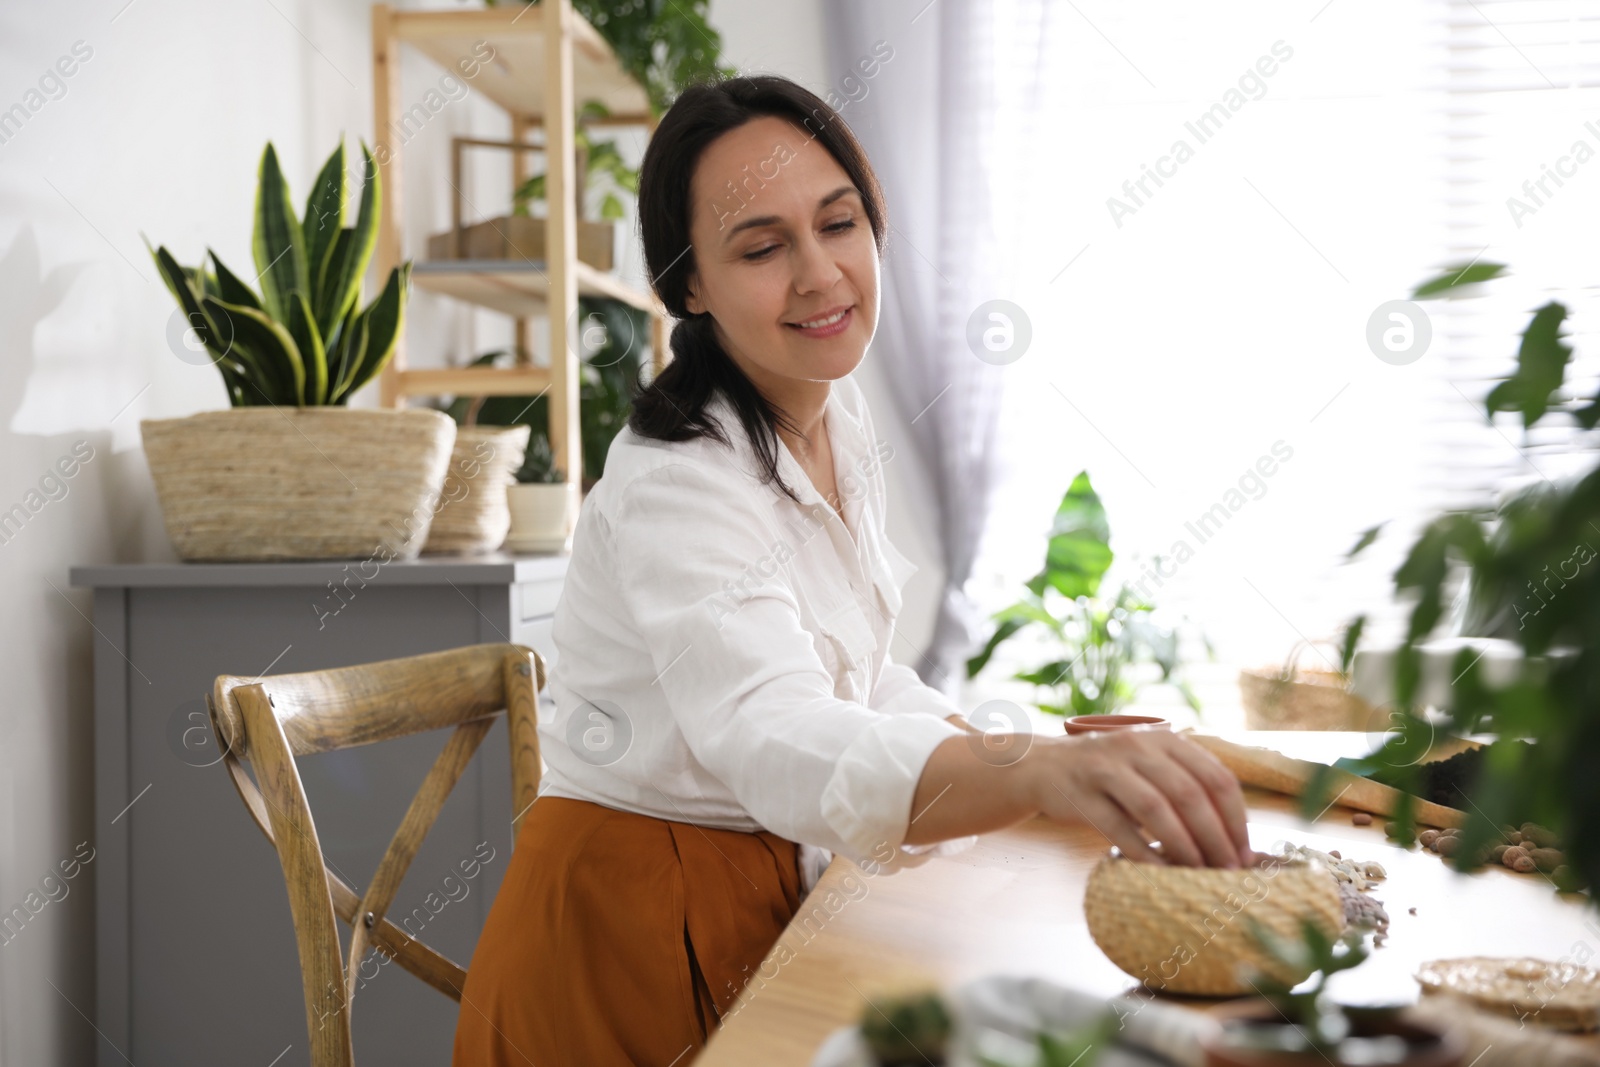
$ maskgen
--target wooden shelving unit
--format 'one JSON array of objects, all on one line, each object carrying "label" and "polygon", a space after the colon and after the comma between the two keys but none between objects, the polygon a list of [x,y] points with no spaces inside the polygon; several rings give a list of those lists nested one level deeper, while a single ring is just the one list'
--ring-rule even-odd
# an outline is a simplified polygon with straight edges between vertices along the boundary
[{"label": "wooden shelving unit", "polygon": [[[543,0],[535,6],[514,5],[462,11],[396,11],[385,3],[372,6],[374,102],[377,139],[390,149],[378,161],[384,191],[375,259],[379,278],[402,261],[402,143],[392,135],[409,111],[400,82],[400,49],[410,46],[459,78],[463,60],[480,64],[468,85],[511,116],[512,141],[545,155],[547,204],[545,260],[413,260],[413,285],[516,318],[519,359],[526,360],[533,318],[548,320],[550,367],[523,362],[511,368],[410,369],[406,366],[404,337],[380,380],[381,404],[397,408],[413,395],[532,395],[548,388],[551,452],[571,483],[580,483],[579,361],[569,337],[580,294],[615,298],[652,314],[652,359],[658,372],[667,358],[666,315],[651,293],[635,289],[577,259],[577,215],[575,117],[580,104],[597,99],[611,112],[605,124],[655,127],[645,88],[622,67],[606,40],[571,7],[571,0]],[[527,150],[511,151],[513,186],[527,178]],[[532,130],[542,131],[542,144],[527,141]]]}]

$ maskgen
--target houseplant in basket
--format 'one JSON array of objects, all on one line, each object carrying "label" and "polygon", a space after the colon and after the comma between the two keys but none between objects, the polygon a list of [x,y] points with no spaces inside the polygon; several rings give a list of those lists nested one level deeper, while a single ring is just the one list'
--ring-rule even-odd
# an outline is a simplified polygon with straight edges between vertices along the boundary
[{"label": "houseplant in basket", "polygon": [[1052,645],[1052,658],[1039,666],[1017,672],[1012,677],[1045,690],[1050,695],[1036,705],[1044,712],[1076,717],[1113,714],[1133,699],[1140,687],[1137,668],[1153,662],[1159,667],[1161,680],[1176,687],[1190,706],[1199,711],[1198,699],[1180,673],[1179,632],[1158,622],[1153,606],[1126,584],[1107,596],[1101,583],[1114,558],[1106,512],[1085,471],[1079,473],[1062,499],[1052,523],[1043,569],[1026,583],[1026,597],[994,614],[997,626],[981,651],[966,663],[969,679],[984,669],[999,646],[1022,632],[1043,629]]},{"label": "houseplant in basket", "polygon": [[252,246],[259,293],[211,252],[198,267],[183,267],[164,245],[151,251],[159,272],[178,304],[186,342],[204,350],[223,378],[231,410],[140,423],[143,442],[169,534],[183,559],[408,558],[416,556],[428,532],[454,438],[454,424],[436,410],[354,411],[347,400],[387,364],[403,328],[410,264],[393,269],[373,302],[361,304],[362,279],[376,242],[381,186],[374,159],[362,145],[365,178],[354,223],[347,226],[350,194],[343,143],[327,159],[299,215],[269,142],[260,163]]}]

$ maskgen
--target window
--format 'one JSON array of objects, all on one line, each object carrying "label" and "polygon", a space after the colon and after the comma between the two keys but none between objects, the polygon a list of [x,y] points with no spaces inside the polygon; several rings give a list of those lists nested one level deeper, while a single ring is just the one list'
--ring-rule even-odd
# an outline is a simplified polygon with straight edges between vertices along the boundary
[{"label": "window", "polygon": [[[1009,255],[1035,340],[1007,378],[1001,489],[970,590],[989,611],[1013,601],[1040,561],[1048,520],[1075,472],[1086,468],[1107,504],[1118,560],[1108,582],[1143,579],[1158,605],[1192,616],[1217,646],[1220,664],[1200,671],[1208,704],[1232,705],[1238,666],[1280,662],[1298,639],[1332,636],[1359,610],[1394,620],[1390,574],[1416,523],[1439,506],[1483,494],[1538,466],[1554,478],[1582,445],[1570,431],[1545,434],[1524,449],[1519,425],[1486,425],[1480,402],[1491,378],[1510,367],[1527,313],[1550,297],[1569,302],[1571,342],[1581,357],[1593,357],[1593,250],[1600,235],[1600,10],[1549,0],[1443,0],[1394,6],[1337,0],[1290,14],[1282,4],[1243,4],[1226,11],[1177,3],[1044,5],[1039,64],[1000,72],[1036,94],[1039,124],[1006,169]],[[1433,339],[1424,357],[1403,366],[1380,361],[1364,340],[1372,313],[1442,267],[1478,257],[1510,264],[1514,274],[1478,298],[1426,303]],[[1547,166],[1574,172],[1516,226],[1505,201]],[[1340,565],[1361,530],[1391,519],[1385,536],[1360,565]],[[1580,138],[1596,149],[1594,159],[1561,161]],[[997,662],[979,696],[1010,671]],[[1168,576],[1152,577],[1157,553]]]}]

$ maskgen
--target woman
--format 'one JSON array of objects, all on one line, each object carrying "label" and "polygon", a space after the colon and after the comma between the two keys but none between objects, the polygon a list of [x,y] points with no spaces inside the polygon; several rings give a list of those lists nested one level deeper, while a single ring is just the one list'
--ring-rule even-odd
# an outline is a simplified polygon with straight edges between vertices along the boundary
[{"label": "woman", "polygon": [[641,395],[582,511],[554,628],[553,721],[539,730],[548,773],[524,824],[469,970],[454,1052],[457,1067],[527,1064],[549,1067],[687,1064],[760,964],[832,852],[893,869],[907,853],[1039,816],[1092,824],[1126,852],[1154,862],[1236,866],[1250,859],[1238,782],[1199,746],[1168,734],[1038,739],[1002,760],[964,725],[959,708],[889,655],[909,564],[884,537],[883,462],[891,462],[853,378],[877,326],[880,256],[888,231],[882,194],[860,144],[820,98],[782,77],[747,77],[687,90],[662,119],[642,162],[638,209],[651,285],[679,324],[672,335],[673,361]]}]

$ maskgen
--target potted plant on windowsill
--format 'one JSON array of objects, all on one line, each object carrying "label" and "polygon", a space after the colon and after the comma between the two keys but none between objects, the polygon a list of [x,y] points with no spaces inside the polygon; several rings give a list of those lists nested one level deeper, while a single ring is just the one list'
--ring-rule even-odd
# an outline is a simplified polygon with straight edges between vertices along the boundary
[{"label": "potted plant on windowsill", "polygon": [[1045,712],[1068,717],[1067,732],[1112,728],[1168,728],[1167,721],[1158,717],[1115,714],[1135,697],[1141,684],[1130,672],[1153,661],[1160,669],[1160,680],[1177,688],[1188,705],[1198,712],[1200,702],[1180,674],[1179,633],[1157,621],[1153,605],[1126,584],[1107,597],[1101,583],[1114,558],[1105,509],[1086,472],[1079,473],[1062,499],[1052,523],[1043,569],[1026,583],[1027,596],[992,616],[998,625],[982,650],[966,662],[969,679],[985,669],[997,648],[1021,632],[1044,627],[1055,648],[1053,658],[1037,667],[1016,672],[1012,677],[1043,689],[1051,695],[1035,705]]},{"label": "potted plant on windowsill", "polygon": [[444,479],[455,431],[450,419],[432,410],[355,411],[345,405],[390,359],[403,326],[411,264],[393,268],[375,301],[361,307],[362,280],[376,241],[381,187],[374,159],[362,144],[366,176],[354,225],[346,226],[348,190],[343,143],[327,159],[306,202],[303,218],[297,216],[274,149],[269,142],[260,163],[252,243],[259,293],[209,252],[209,264],[184,268],[165,246],[151,249],[159,273],[178,303],[173,344],[189,362],[209,362],[221,374],[232,409],[175,419],[141,421],[142,439],[169,534],[181,558],[188,560],[415,558],[424,543]]}]

